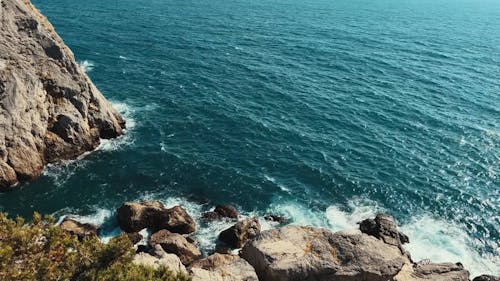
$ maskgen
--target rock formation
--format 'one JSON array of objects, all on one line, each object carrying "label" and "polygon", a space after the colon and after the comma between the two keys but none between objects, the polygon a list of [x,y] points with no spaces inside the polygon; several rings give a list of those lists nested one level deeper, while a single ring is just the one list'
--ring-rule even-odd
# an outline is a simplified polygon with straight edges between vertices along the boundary
[{"label": "rock formation", "polygon": [[376,238],[362,233],[358,231],[333,233],[324,229],[296,226],[287,226],[282,228],[265,231],[246,244],[241,253],[242,257],[254,267],[261,280],[285,281],[328,280],[357,281],[361,280],[380,281],[388,281],[398,274],[406,261],[398,248],[384,243]]},{"label": "rock formation", "polygon": [[171,254],[166,253],[161,247],[162,246],[157,245],[150,253],[146,253],[142,252],[135,255],[133,261],[134,263],[149,266],[156,268],[162,266],[174,272],[178,272],[187,273],[186,269],[180,260],[178,256]]},{"label": "rock formation", "polygon": [[225,243],[229,246],[233,248],[241,248],[248,240],[253,238],[260,233],[260,224],[257,217],[246,219],[239,222],[227,229],[221,232],[219,236],[219,240]]},{"label": "rock formation", "polygon": [[203,219],[208,221],[212,220],[216,220],[226,218],[233,219],[237,219],[239,215],[239,213],[235,207],[231,205],[217,205],[214,210],[214,211],[205,212],[203,215]]},{"label": "rock formation", "polygon": [[239,256],[216,253],[204,259],[195,262],[191,265],[190,270],[193,281],[257,281],[259,280],[252,266]]},{"label": "rock formation", "polygon": [[133,232],[137,232],[145,228],[155,231],[162,229],[166,229],[172,232],[183,234],[188,234],[194,232],[196,229],[196,223],[182,207],[178,206],[168,209],[160,201],[148,201],[144,202],[127,202],[117,209],[117,221],[120,228],[129,233]]},{"label": "rock formation", "polygon": [[187,265],[200,258],[201,258],[201,253],[198,248],[194,244],[189,242],[185,237],[177,233],[172,233],[167,230],[163,229],[151,235],[149,243],[154,249],[158,244],[162,247],[165,252],[177,255],[180,259],[183,264]]},{"label": "rock formation", "polygon": [[44,16],[27,0],[0,1],[0,178],[0,191],[4,191],[19,182],[36,178],[40,175],[45,164],[73,158],[98,146],[101,138],[113,138],[122,134],[125,122],[107,101],[76,62],[72,52],[64,43]]},{"label": "rock formation", "polygon": [[97,236],[98,232],[98,227],[95,225],[87,223],[82,223],[70,217],[65,217],[64,219],[59,226],[60,226],[60,228],[74,235],[77,235],[80,240],[84,238],[86,236]]}]

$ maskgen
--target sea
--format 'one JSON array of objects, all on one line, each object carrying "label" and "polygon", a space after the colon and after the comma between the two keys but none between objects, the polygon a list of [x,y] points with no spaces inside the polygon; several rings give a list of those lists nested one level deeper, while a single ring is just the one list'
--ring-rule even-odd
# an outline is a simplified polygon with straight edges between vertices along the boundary
[{"label": "sea", "polygon": [[[500,275],[500,0],[171,0],[31,0],[49,19],[74,54],[76,59],[106,97],[127,120],[127,134],[115,140],[103,140],[98,149],[75,160],[49,165],[38,180],[23,184],[16,190],[0,195],[0,211],[28,217],[35,211],[60,217],[71,214],[84,221],[102,225],[101,237],[105,241],[119,232],[115,220],[115,211],[124,201],[159,200],[170,206],[181,204],[197,219],[199,228],[195,238],[206,254],[211,250],[219,232],[232,224],[228,222],[205,223],[199,220],[201,214],[219,204],[233,204],[246,216],[261,216],[271,213],[290,218],[290,223],[328,228],[333,231],[357,227],[357,222],[381,212],[392,214],[411,241],[406,246],[415,260],[428,259],[437,262],[462,262],[473,276],[485,273]],[[264,230],[277,226],[262,220]]]}]

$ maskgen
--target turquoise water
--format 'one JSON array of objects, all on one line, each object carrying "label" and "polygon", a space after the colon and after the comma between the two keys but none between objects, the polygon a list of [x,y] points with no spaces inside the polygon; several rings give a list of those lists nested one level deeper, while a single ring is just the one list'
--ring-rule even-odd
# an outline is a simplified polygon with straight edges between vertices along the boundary
[{"label": "turquoise water", "polygon": [[[500,1],[473,0],[409,1],[392,0],[370,1],[222,0],[202,1],[33,0],[35,4],[45,13],[99,88],[127,118],[129,128],[126,136],[103,144],[100,149],[82,159],[48,167],[40,179],[23,185],[20,190],[0,195],[0,210],[28,216],[35,210],[60,216],[71,213],[80,215],[82,219],[104,224],[104,238],[117,232],[112,213],[125,200],[158,199],[170,205],[181,203],[196,215],[218,203],[234,203],[248,215],[275,212],[292,218],[294,223],[317,225],[335,230],[354,226],[357,221],[383,210],[394,215],[412,240],[408,247],[416,259],[430,258],[436,261],[461,261],[474,273],[500,273]],[[200,246],[208,248],[218,231],[227,224],[202,225],[198,235]]]}]

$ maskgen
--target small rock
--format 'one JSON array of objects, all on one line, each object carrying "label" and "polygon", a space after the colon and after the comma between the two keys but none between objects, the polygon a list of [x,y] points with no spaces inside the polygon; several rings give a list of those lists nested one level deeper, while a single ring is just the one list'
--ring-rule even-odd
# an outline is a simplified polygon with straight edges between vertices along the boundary
[{"label": "small rock", "polygon": [[160,221],[156,229],[154,227],[153,230],[166,229],[172,232],[182,234],[188,234],[196,231],[196,224],[192,217],[187,213],[185,209],[180,206],[176,206],[168,210],[165,214],[165,220]]},{"label": "small rock", "polygon": [[60,227],[62,229],[74,235],[77,235],[80,240],[84,238],[86,236],[97,236],[98,232],[98,227],[95,225],[87,223],[81,223],[69,217],[65,217],[63,221],[61,222]]},{"label": "small rock", "polygon": [[397,230],[397,226],[394,220],[391,216],[384,214],[378,214],[375,219],[367,219],[361,222],[360,227],[361,232],[371,235],[377,238],[382,240],[386,243],[394,246],[401,247],[402,244],[409,243],[409,239],[408,236],[402,233]]},{"label": "small rock", "polygon": [[276,222],[280,224],[284,224],[288,222],[288,219],[284,217],[272,214],[268,214],[264,216],[264,218],[267,222],[268,221]]},{"label": "small rock", "polygon": [[197,247],[193,244],[187,241],[185,237],[177,233],[173,233],[167,230],[163,229],[155,233],[150,237],[149,244],[154,248],[159,245],[168,253],[174,254],[178,256],[183,264],[187,265],[200,258],[201,257],[201,253]]},{"label": "small rock", "polygon": [[260,232],[260,224],[257,217],[246,219],[237,223],[231,227],[221,232],[219,236],[219,240],[225,243],[229,246],[233,248],[241,248],[248,240],[253,238],[257,236]]},{"label": "small rock", "polygon": [[178,272],[187,273],[186,269],[178,257],[174,254],[168,254],[158,245],[153,254],[142,252],[136,254],[133,259],[133,263],[138,264],[144,265],[152,267],[156,269],[162,266],[166,267],[168,269],[173,272]]},{"label": "small rock", "polygon": [[477,277],[476,277],[472,280],[475,281],[500,281],[500,277],[491,275],[482,275]]},{"label": "small rock", "polygon": [[214,210],[214,211],[205,212],[202,217],[205,220],[218,220],[224,218],[237,219],[239,215],[239,213],[235,207],[231,205],[217,205]]},{"label": "small rock", "polygon": [[217,280],[224,281],[258,281],[258,278],[252,266],[239,256],[231,255],[225,255],[216,253],[204,259],[196,261],[191,265],[190,270],[193,280],[194,281],[206,281],[208,280],[213,281]]},{"label": "small rock", "polygon": [[469,281],[469,272],[464,269],[463,265],[459,264],[449,263],[423,263],[411,264],[408,260],[400,272],[394,277],[394,281],[463,281]]},{"label": "small rock", "polygon": [[134,245],[138,243],[142,240],[143,236],[139,233],[137,232],[133,232],[135,233],[127,233],[127,235],[129,239],[132,243]]}]

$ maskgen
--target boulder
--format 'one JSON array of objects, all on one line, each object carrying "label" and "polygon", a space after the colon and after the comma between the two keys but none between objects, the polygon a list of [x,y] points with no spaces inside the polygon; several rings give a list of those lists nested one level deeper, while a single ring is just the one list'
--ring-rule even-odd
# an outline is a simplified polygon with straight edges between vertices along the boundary
[{"label": "boulder", "polygon": [[190,266],[190,271],[193,281],[258,281],[258,278],[252,266],[239,256],[216,253],[204,259],[195,262]]},{"label": "boulder", "polygon": [[182,207],[178,206],[168,209],[159,201],[147,201],[143,202],[127,202],[117,209],[117,222],[121,229],[128,233],[137,232],[145,228],[148,228],[154,231],[162,229],[166,229],[172,232],[183,234],[193,233],[196,229],[196,225],[194,221]]},{"label": "boulder", "polygon": [[459,264],[449,263],[421,263],[411,264],[408,260],[402,270],[394,277],[394,281],[469,281],[469,272],[464,269],[463,265]]},{"label": "boulder", "polygon": [[178,256],[183,264],[187,265],[200,258],[201,257],[201,253],[198,248],[194,244],[189,242],[185,237],[177,233],[173,233],[167,230],[163,229],[151,235],[149,243],[154,249],[158,244],[162,247],[165,252],[174,254]]},{"label": "boulder", "polygon": [[402,244],[409,243],[409,239],[408,236],[398,231],[396,222],[394,220],[391,216],[384,214],[378,214],[375,219],[369,219],[363,220],[360,224],[360,228],[361,232],[371,235],[381,240],[390,245],[401,247]]},{"label": "boulder", "polygon": [[64,219],[59,226],[60,226],[60,228],[72,234],[73,235],[77,235],[80,240],[87,236],[97,236],[98,234],[98,227],[95,225],[87,223],[82,223],[70,217],[65,217]]},{"label": "boulder", "polygon": [[477,277],[476,277],[472,280],[475,281],[500,281],[500,277],[491,275],[482,275]]},{"label": "boulder", "polygon": [[253,238],[260,233],[260,224],[257,217],[246,219],[239,222],[227,229],[221,232],[219,236],[219,240],[225,243],[229,246],[233,248],[241,248],[248,240]]},{"label": "boulder", "polygon": [[125,121],[104,97],[91,81],[85,72],[77,63],[72,52],[65,44],[45,17],[28,1],[22,0],[1,1],[0,10],[1,20],[0,39],[0,191],[4,191],[19,182],[37,178],[41,173],[45,164],[58,162],[67,159],[72,159],[88,151],[94,150],[99,144],[101,139],[115,138],[124,132]]},{"label": "boulder", "polygon": [[231,205],[217,205],[214,210],[215,211],[205,212],[202,217],[202,218],[206,220],[216,220],[224,218],[236,219],[239,217],[239,213],[235,207]]},{"label": "boulder", "polygon": [[264,216],[264,219],[267,221],[276,222],[280,224],[284,224],[288,222],[289,220],[287,218],[277,215],[272,214],[268,214]]},{"label": "boulder", "polygon": [[255,268],[260,280],[273,281],[310,281],[314,280],[329,281],[389,281],[400,271],[406,261],[397,247],[390,246],[375,238],[357,231],[333,233],[327,230],[318,228],[295,226],[287,226],[282,228],[265,231],[249,242],[242,249],[241,256]]},{"label": "boulder", "polygon": [[152,267],[156,269],[162,266],[168,269],[173,272],[178,272],[187,273],[185,266],[181,263],[180,259],[175,255],[166,253],[158,244],[155,249],[150,253],[141,252],[136,254],[133,259],[133,263],[138,264],[144,265]]}]

